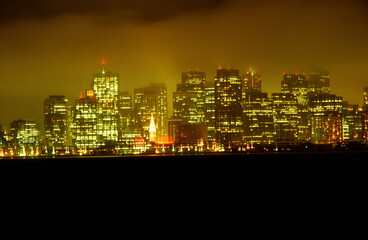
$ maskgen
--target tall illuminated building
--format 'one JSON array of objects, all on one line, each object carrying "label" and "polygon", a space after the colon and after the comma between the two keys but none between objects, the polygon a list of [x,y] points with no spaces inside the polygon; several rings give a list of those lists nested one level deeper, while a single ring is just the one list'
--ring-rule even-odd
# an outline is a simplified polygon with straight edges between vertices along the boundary
[{"label": "tall illuminated building", "polygon": [[287,94],[287,93],[295,95],[297,99],[299,105],[305,106],[307,104],[308,92],[308,87],[305,74],[286,74],[284,73],[282,82],[281,83],[281,89],[282,93]]},{"label": "tall illuminated building", "polygon": [[365,87],[363,93],[363,101],[364,99],[363,106],[362,120],[363,124],[362,129],[363,139],[366,141],[368,141],[368,87]]},{"label": "tall illuminated building", "polygon": [[363,101],[363,106],[366,111],[368,111],[368,87],[365,87],[364,90],[363,94],[363,98],[364,102]]},{"label": "tall illuminated building", "polygon": [[275,134],[274,139],[277,142],[284,142],[282,141],[292,142],[297,141],[299,137],[299,131],[298,127],[300,122],[299,107],[298,101],[295,95],[288,93],[273,93],[271,99],[272,97],[272,106],[274,125],[274,130]]},{"label": "tall illuminated building", "polygon": [[363,138],[363,113],[362,108],[357,105],[350,105],[346,102],[343,102],[343,116],[342,114],[343,122],[343,140],[346,141],[362,140]]},{"label": "tall illuminated building", "polygon": [[98,122],[97,125],[98,145],[105,145],[107,141],[117,142],[118,138],[118,117],[119,119],[118,105],[117,107],[119,92],[119,74],[106,71],[103,66],[101,73],[94,73],[93,80],[92,87],[93,85],[94,95],[98,103],[97,108],[97,118]]},{"label": "tall illuminated building", "polygon": [[148,141],[149,135],[149,129],[151,116],[152,114],[156,122],[157,133],[157,137],[163,136],[167,136],[168,131],[167,100],[167,90],[166,85],[162,83],[155,84],[151,83],[148,87],[134,89],[134,104],[135,118],[136,132],[140,134]]},{"label": "tall illuminated building", "polygon": [[243,138],[244,142],[253,144],[256,143],[272,143],[274,136],[274,127],[273,116],[272,99],[268,98],[267,93],[263,93],[258,91],[254,91],[246,93],[246,94],[242,102],[243,115],[244,129],[244,134]]},{"label": "tall illuminated building", "polygon": [[73,116],[73,145],[77,147],[79,153],[85,151],[89,152],[95,150],[99,146],[98,137],[98,102],[94,94],[94,90],[87,90],[85,98],[81,93],[80,99],[75,100],[75,104]]},{"label": "tall illuminated building", "polygon": [[322,144],[335,144],[342,141],[343,139],[342,117],[343,105],[342,97],[330,94],[320,94],[310,98],[309,101],[309,113],[310,134],[310,139],[313,143]]},{"label": "tall illuminated building", "polygon": [[313,73],[308,73],[306,76],[307,85],[308,89],[308,94],[311,96],[313,96],[317,94],[330,94],[330,77],[328,73],[321,73],[311,72]]},{"label": "tall illuminated building", "polygon": [[207,82],[205,90],[205,119],[207,127],[207,138],[208,142],[214,142],[216,139],[216,131],[215,124],[216,120],[215,109],[215,89],[214,82]]},{"label": "tall illuminated building", "polygon": [[242,112],[241,99],[242,101],[242,81],[238,70],[227,68],[229,69],[218,69],[214,84],[215,84],[215,121],[216,141],[221,144],[226,148],[237,145],[241,144],[243,131]]},{"label": "tall illuminated building", "polygon": [[11,128],[10,133],[11,135],[14,154],[20,156],[27,156],[38,155],[38,151],[40,138],[39,124],[31,120],[16,120],[11,123]]},{"label": "tall illuminated building", "polygon": [[173,109],[174,117],[178,119],[182,119],[183,123],[196,124],[205,123],[205,95],[206,79],[206,75],[204,72],[194,71],[189,71],[182,73],[182,82],[177,87],[177,91],[173,93]]},{"label": "tall illuminated building", "polygon": [[247,92],[252,92],[257,91],[255,92],[260,92],[262,91],[261,86],[261,76],[257,74],[256,74],[251,70],[244,75],[242,80],[243,82],[243,95]]},{"label": "tall illuminated building", "polygon": [[299,107],[300,122],[298,124],[298,139],[305,141],[309,139],[310,135],[308,121],[308,104],[309,98],[321,94],[330,94],[330,78],[327,73],[323,73],[293,74],[285,74],[284,72],[282,83],[282,93],[289,93],[294,95],[297,99]]},{"label": "tall illuminated building", "polygon": [[63,96],[56,95],[52,95],[44,101],[44,140],[47,147],[53,147],[57,149],[57,150],[61,150],[67,146],[67,142],[70,138],[69,124],[70,110],[68,100]]},{"label": "tall illuminated building", "polygon": [[118,103],[119,119],[119,130],[120,132],[125,130],[127,128],[133,124],[133,116],[132,97],[127,90],[126,92],[121,92],[119,95]]}]

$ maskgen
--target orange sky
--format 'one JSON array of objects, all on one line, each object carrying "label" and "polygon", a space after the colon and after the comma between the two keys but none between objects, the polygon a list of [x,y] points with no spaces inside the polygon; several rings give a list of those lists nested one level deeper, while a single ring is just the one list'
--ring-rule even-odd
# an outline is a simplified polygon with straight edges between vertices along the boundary
[{"label": "orange sky", "polygon": [[83,0],[73,5],[73,1],[68,0],[50,5],[49,1],[38,1],[37,5],[18,4],[32,2],[24,0],[5,4],[0,11],[0,82],[1,86],[0,103],[0,125],[9,126],[10,122],[17,119],[33,119],[43,125],[43,101],[51,94],[65,95],[73,103],[79,96],[79,91],[90,87],[93,73],[99,71],[102,57],[106,59],[106,69],[120,74],[120,90],[133,92],[134,88],[145,86],[152,82],[164,82],[168,85],[169,108],[172,108],[171,97],[177,83],[181,81],[181,73],[189,67],[206,71],[208,80],[213,80],[218,64],[238,69],[243,74],[251,65],[262,77],[263,91],[270,93],[281,91],[282,72],[306,72],[327,69],[331,74],[331,90],[333,94],[341,95],[352,104],[362,104],[362,88],[368,85],[366,70],[368,65],[368,7],[364,0],[311,1],[307,4],[300,0],[261,1],[245,0],[206,0],[170,1],[166,0],[150,1],[139,0],[134,2],[113,0],[96,1],[86,7],[88,1]]}]

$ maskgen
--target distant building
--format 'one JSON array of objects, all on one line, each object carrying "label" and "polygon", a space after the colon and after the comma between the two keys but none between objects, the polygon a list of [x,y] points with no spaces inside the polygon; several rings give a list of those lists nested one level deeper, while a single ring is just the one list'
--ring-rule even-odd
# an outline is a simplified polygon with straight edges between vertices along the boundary
[{"label": "distant building", "polygon": [[242,81],[238,70],[230,69],[218,69],[214,84],[215,84],[215,119],[216,139],[217,143],[221,144],[225,148],[236,146],[242,143],[243,126],[242,117],[242,108],[241,104],[242,96]]},{"label": "distant building", "polygon": [[309,119],[311,138],[311,142],[318,144],[337,144],[338,142],[342,142],[343,138],[342,120],[342,116],[343,104],[342,97],[330,94],[321,94],[316,96],[309,99],[309,113],[310,111]]},{"label": "distant building", "polygon": [[182,73],[182,82],[177,87],[177,91],[173,93],[173,102],[174,100],[173,108],[174,118],[178,118],[183,120],[183,122],[191,124],[199,124],[205,122],[205,95],[206,79],[206,75],[204,72],[194,71],[190,71]]},{"label": "distant building", "polygon": [[167,120],[168,122],[167,103],[167,89],[165,84],[161,83],[162,84],[151,84],[147,87],[134,89],[134,102],[135,120],[136,132],[142,136],[148,141],[149,135],[149,130],[151,115],[153,114],[154,118],[156,121],[157,132],[157,136],[167,136],[168,129]]},{"label": "distant building", "polygon": [[243,94],[245,94],[247,92],[253,92],[255,91],[260,92],[262,91],[261,86],[261,76],[257,74],[255,74],[251,69],[251,71],[246,73],[243,77],[242,82],[243,80]]},{"label": "distant building", "polygon": [[309,96],[313,96],[317,94],[330,94],[330,77],[328,73],[318,73],[312,72],[314,73],[308,73],[306,76],[307,85],[308,91]]},{"label": "distant building", "polygon": [[205,120],[207,127],[207,140],[210,144],[211,143],[216,141],[216,131],[215,124],[216,120],[215,109],[215,89],[214,82],[207,82],[205,90]]},{"label": "distant building", "polygon": [[284,74],[283,77],[281,84],[282,93],[287,94],[287,93],[295,95],[297,99],[299,105],[305,106],[307,104],[308,92],[308,87],[305,74]]},{"label": "distant building", "polygon": [[50,148],[53,147],[58,149],[56,150],[63,150],[67,146],[67,142],[70,138],[69,124],[70,110],[68,101],[64,96],[60,96],[54,95],[47,98],[44,102],[44,141],[46,146]]},{"label": "distant building", "polygon": [[132,96],[128,93],[130,92],[124,91],[126,92],[121,92],[119,95],[118,103],[119,121],[119,131],[122,131],[132,124],[133,120],[133,113],[132,100]]},{"label": "distant building", "polygon": [[14,154],[17,156],[30,156],[39,155],[39,145],[40,137],[39,124],[31,120],[17,120],[12,122],[11,123],[11,128],[10,132],[11,135]]},{"label": "distant building", "polygon": [[94,96],[97,101],[97,125],[98,145],[104,145],[108,142],[118,142],[118,121],[119,115],[118,109],[119,83],[119,74],[105,71],[103,66],[101,73],[95,73],[93,77],[93,82],[92,84],[94,92]]},{"label": "distant building", "polygon": [[74,122],[73,129],[73,145],[77,147],[78,152],[90,152],[94,150],[99,146],[98,135],[98,102],[94,95],[94,90],[86,90],[86,97],[80,96],[80,99],[75,100],[75,107],[73,117],[74,117],[73,122]]},{"label": "distant building", "polygon": [[299,131],[298,127],[300,122],[299,107],[298,101],[295,95],[288,93],[273,93],[271,99],[272,97],[272,106],[274,126],[274,130],[275,134],[274,139],[277,142],[294,142],[298,140],[298,135]]},{"label": "distant building", "polygon": [[368,111],[368,87],[365,87],[364,90],[363,95],[364,99],[363,97],[364,102],[363,105],[364,109]]},{"label": "distant building", "polygon": [[272,143],[274,136],[274,127],[273,116],[272,99],[268,98],[267,93],[258,92],[257,90],[253,92],[248,92],[242,102],[243,115],[244,127],[244,135],[243,139],[245,143],[252,143],[250,144],[259,143]]},{"label": "distant building", "polygon": [[348,105],[343,107],[343,140],[346,141],[353,141],[362,140],[363,138],[363,113],[362,108],[357,105],[351,105],[345,104]]}]

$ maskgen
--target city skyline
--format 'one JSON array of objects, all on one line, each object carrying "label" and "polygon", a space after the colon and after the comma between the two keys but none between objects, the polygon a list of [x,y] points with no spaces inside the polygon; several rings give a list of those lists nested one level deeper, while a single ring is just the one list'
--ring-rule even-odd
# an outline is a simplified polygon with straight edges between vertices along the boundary
[{"label": "city skyline", "polygon": [[[72,102],[79,96],[79,92],[89,88],[93,72],[98,72],[101,58],[105,57],[108,70],[120,73],[120,91],[128,91],[132,94],[135,88],[145,87],[150,83],[166,83],[168,92],[168,103],[172,103],[172,94],[180,80],[180,74],[189,67],[193,70],[197,68],[207,74],[207,80],[215,80],[217,65],[229,66],[243,74],[251,67],[262,76],[262,89],[269,94],[281,92],[282,73],[330,71],[331,81],[331,93],[341,96],[352,104],[363,105],[362,90],[367,84],[367,78],[364,70],[368,64],[367,53],[368,28],[367,3],[359,0],[319,1],[273,1],[208,0],[196,1],[119,1],[64,1],[60,3],[19,1],[5,3],[1,9],[0,28],[2,35],[0,42],[0,80],[2,88],[0,99],[0,123],[7,128],[11,121],[18,119],[32,119],[42,124],[42,103],[50,95],[64,95]],[[172,116],[172,104],[169,104],[169,116]]]},{"label": "city skyline", "polygon": [[168,116],[167,88],[165,84],[152,83],[148,86],[134,89],[133,97],[128,92],[119,90],[119,74],[105,69],[105,61],[103,61],[101,71],[93,74],[93,80],[89,89],[85,89],[85,94],[81,91],[74,104],[70,104],[68,99],[61,95],[50,95],[44,102],[44,132],[39,128],[40,124],[31,119],[20,119],[12,121],[10,131],[0,127],[0,157],[16,156],[111,155],[198,152],[218,152],[279,151],[278,146],[284,151],[294,151],[301,148],[327,148],[335,149],[341,146],[349,148],[356,143],[364,148],[368,138],[368,114],[367,95],[368,88],[364,88],[364,106],[359,106],[343,100],[343,96],[338,96],[330,92],[330,77],[325,73],[284,73],[281,83],[281,92],[268,94],[262,91],[262,77],[252,71],[242,75],[238,69],[224,68],[219,67],[214,81],[206,82],[206,73],[188,70],[182,73],[182,81],[177,86],[177,92],[173,92],[173,103],[174,115]]},{"label": "city skyline", "polygon": [[[287,72],[283,72],[279,83],[280,87],[279,91],[272,92],[268,92],[264,91],[265,86],[264,86],[262,74],[258,72],[253,72],[253,68],[249,68],[243,71],[236,69],[237,70],[241,79],[242,77],[245,84],[247,80],[246,75],[253,74],[262,79],[262,91],[260,87],[258,90],[265,94],[269,97],[273,94],[279,93],[283,92],[283,81],[282,79],[289,75],[304,76],[304,78],[306,74],[319,74],[314,72],[293,73]],[[81,96],[86,95],[86,98],[88,94],[86,91],[93,88],[93,84],[96,74],[102,74],[95,70],[95,73],[91,73],[90,85],[87,88],[79,90],[79,94],[69,98],[66,94],[61,91],[55,94],[48,94],[41,102],[41,104],[48,98],[52,96],[61,96],[65,97],[69,101],[73,102],[76,100],[80,99]],[[157,83],[147,82],[146,85],[141,85],[132,89],[124,89],[121,85],[121,81],[118,76],[117,80],[116,80],[120,87],[118,92],[114,94],[126,93],[132,96],[132,100],[134,100],[135,91],[141,89],[150,87],[152,85],[163,84],[161,83]],[[42,108],[41,106],[41,115],[36,116],[35,118],[27,117],[23,117],[11,119],[8,123],[2,120],[4,119],[0,119],[0,125],[1,125],[9,130],[10,123],[13,121],[22,119],[34,121],[38,123],[42,123],[44,122]],[[175,112],[174,108],[175,100],[172,96],[177,92],[175,90],[171,92],[167,91],[168,113],[168,117],[175,117]],[[368,87],[364,86],[361,90],[360,96],[361,100],[358,104],[348,100],[345,95],[339,95],[346,101],[351,105],[352,104],[363,106],[365,102],[366,96],[365,94]],[[187,73],[192,72],[198,72],[207,75],[207,73],[202,71],[198,68],[192,69],[188,67],[187,69],[179,74],[178,82],[176,82],[176,85],[180,85],[181,82],[180,77]],[[100,71],[110,73],[115,71],[110,71],[106,65],[106,61],[104,57],[100,61]],[[224,66],[218,65],[215,72],[221,69],[235,69],[230,67],[230,65]],[[206,84],[215,82],[216,76],[212,79],[208,79],[208,77],[205,77]],[[44,126],[41,124],[40,130],[44,132]],[[324,69],[324,73],[328,73],[330,72]],[[328,86],[330,86],[330,80],[329,78]],[[331,90],[331,94],[337,94],[332,91]],[[29,114],[35,116],[35,113]],[[329,76],[331,74],[325,74]],[[243,91],[247,91],[245,88]],[[116,74],[119,75],[118,71]]]}]

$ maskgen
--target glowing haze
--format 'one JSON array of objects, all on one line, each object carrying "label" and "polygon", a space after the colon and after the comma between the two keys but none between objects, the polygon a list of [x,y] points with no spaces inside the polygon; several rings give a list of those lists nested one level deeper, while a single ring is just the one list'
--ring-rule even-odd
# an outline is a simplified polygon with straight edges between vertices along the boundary
[{"label": "glowing haze", "polygon": [[239,69],[243,75],[251,65],[262,77],[262,91],[270,93],[281,91],[282,72],[306,72],[324,70],[329,70],[331,78],[331,92],[342,96],[352,104],[363,104],[363,86],[368,86],[368,78],[365,70],[368,64],[368,4],[363,0],[328,0],[313,1],[289,0],[274,1],[266,0],[255,1],[251,0],[142,0],[128,1],[108,0],[98,1],[76,0],[52,1],[41,0],[35,1],[19,0],[3,3],[0,12],[0,81],[1,85],[0,106],[0,123],[7,127],[11,121],[18,119],[33,119],[43,125],[43,101],[50,95],[65,95],[73,104],[80,91],[90,87],[93,73],[101,70],[101,63],[104,58],[106,70],[120,73],[120,91],[129,90],[132,94],[134,88],[145,86],[152,82],[165,82],[168,87],[169,106],[172,108],[171,100],[176,84],[180,82],[181,72],[186,71],[188,67],[206,72],[208,80],[213,80],[218,65]]}]

